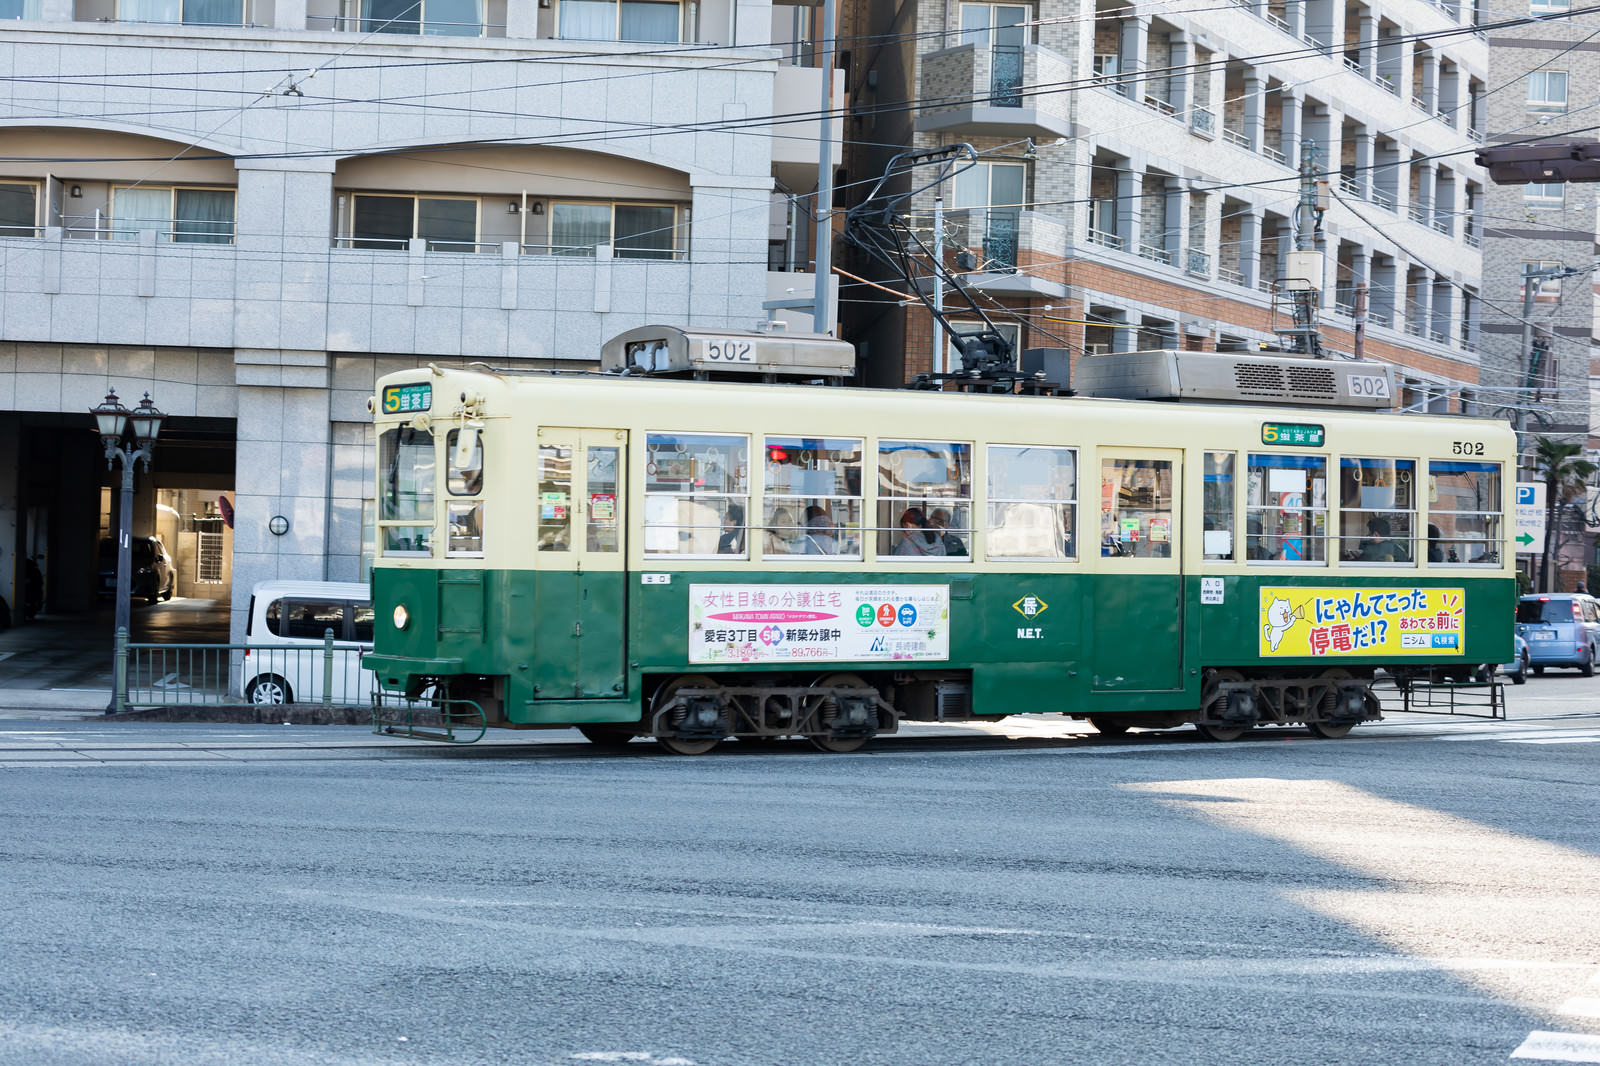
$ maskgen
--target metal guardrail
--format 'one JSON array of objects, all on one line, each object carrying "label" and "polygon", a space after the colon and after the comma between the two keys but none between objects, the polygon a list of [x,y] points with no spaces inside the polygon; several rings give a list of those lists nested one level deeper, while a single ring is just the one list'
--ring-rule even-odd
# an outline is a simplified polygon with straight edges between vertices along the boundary
[{"label": "metal guardrail", "polygon": [[378,690],[373,673],[362,668],[360,659],[371,647],[335,643],[332,630],[325,630],[321,643],[298,646],[277,644],[131,644],[125,628],[116,632],[111,713],[157,707],[319,706],[325,709],[382,705],[401,710],[432,705],[433,699],[409,700]]},{"label": "metal guardrail", "polygon": [[1475,717],[1504,720],[1508,717],[1502,685],[1491,672],[1486,677],[1480,669],[1469,678],[1451,680],[1440,677],[1414,677],[1397,678],[1388,674],[1374,682],[1372,692],[1386,709],[1397,709],[1404,712]]}]

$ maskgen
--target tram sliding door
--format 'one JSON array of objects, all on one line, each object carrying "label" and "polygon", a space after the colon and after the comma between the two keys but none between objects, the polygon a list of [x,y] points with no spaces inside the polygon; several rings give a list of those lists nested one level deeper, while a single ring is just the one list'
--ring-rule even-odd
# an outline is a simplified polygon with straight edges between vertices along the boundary
[{"label": "tram sliding door", "polygon": [[1092,671],[1093,689],[1104,693],[1177,690],[1183,688],[1181,543],[1180,538],[1182,452],[1142,449],[1100,450],[1100,554],[1091,577],[1091,594],[1086,605],[1085,632],[1093,634]]},{"label": "tram sliding door", "polygon": [[543,427],[538,432],[536,575],[534,613],[535,700],[618,699],[626,690],[625,509],[627,432],[622,430]]}]

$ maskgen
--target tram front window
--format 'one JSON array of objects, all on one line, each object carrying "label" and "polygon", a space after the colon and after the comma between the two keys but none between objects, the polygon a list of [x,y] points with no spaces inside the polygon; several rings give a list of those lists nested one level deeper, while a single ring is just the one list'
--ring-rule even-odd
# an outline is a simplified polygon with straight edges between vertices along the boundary
[{"label": "tram front window", "polygon": [[1173,510],[1173,463],[1168,460],[1122,458],[1102,459],[1101,522],[1101,553],[1103,557],[1152,558],[1171,558],[1174,531]]},{"label": "tram front window", "polygon": [[431,432],[408,426],[383,431],[379,439],[379,468],[384,474],[379,513],[382,550],[385,555],[429,555],[432,551],[434,523],[435,469],[434,441]]},{"label": "tram front window", "polygon": [[971,447],[969,443],[883,440],[879,444],[878,555],[900,559],[953,558],[964,561],[971,560],[972,517],[971,504]]},{"label": "tram front window", "polygon": [[1326,563],[1327,516],[1327,459],[1321,455],[1249,454],[1246,493],[1246,556],[1249,561],[1307,562]]}]

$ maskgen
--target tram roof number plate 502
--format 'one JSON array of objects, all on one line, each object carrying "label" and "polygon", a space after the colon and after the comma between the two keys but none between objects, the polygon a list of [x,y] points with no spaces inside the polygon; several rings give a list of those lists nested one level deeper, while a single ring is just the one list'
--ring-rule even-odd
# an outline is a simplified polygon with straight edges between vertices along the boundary
[{"label": "tram roof number plate 502", "polygon": [[1325,441],[1325,427],[1317,424],[1287,423],[1270,423],[1263,423],[1261,435],[1262,443],[1267,444],[1321,447]]},{"label": "tram roof number plate 502", "polygon": [[425,412],[431,408],[431,384],[427,383],[388,386],[383,390],[382,401],[382,409],[385,414]]}]

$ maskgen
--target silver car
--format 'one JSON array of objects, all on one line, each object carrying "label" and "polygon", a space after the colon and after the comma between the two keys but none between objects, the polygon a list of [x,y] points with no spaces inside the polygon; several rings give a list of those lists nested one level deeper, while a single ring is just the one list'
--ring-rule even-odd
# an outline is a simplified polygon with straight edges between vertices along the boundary
[{"label": "silver car", "polygon": [[1503,676],[1508,678],[1516,685],[1521,685],[1526,683],[1530,665],[1530,655],[1527,642],[1521,635],[1514,635],[1514,656],[1512,660],[1498,666],[1498,672]]}]

